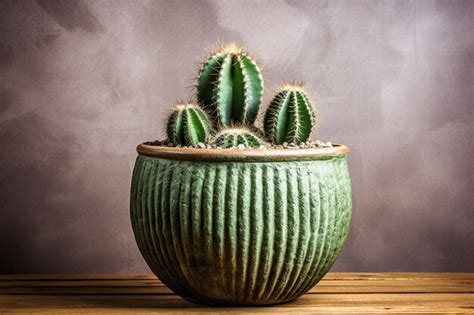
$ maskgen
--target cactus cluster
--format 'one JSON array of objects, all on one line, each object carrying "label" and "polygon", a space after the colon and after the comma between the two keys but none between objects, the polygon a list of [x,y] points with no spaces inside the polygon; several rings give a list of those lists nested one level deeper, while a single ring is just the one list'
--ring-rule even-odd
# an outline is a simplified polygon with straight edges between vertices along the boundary
[{"label": "cactus cluster", "polygon": [[306,141],[309,137],[315,125],[315,115],[313,107],[309,98],[305,92],[301,84],[286,84],[280,88],[280,90],[270,103],[264,117],[264,128],[266,136],[272,143],[281,144],[285,142],[298,144]]},{"label": "cactus cluster", "polygon": [[187,146],[196,147],[200,143],[206,143],[210,135],[210,122],[205,112],[196,104],[189,103],[187,104],[180,104],[176,105],[168,120],[167,127],[167,134],[168,140],[172,143]]},{"label": "cactus cluster", "polygon": [[258,148],[264,144],[262,140],[256,135],[245,127],[238,128],[228,128],[221,131],[216,135],[213,142],[217,147],[226,148],[238,147],[245,148]]},{"label": "cactus cluster", "polygon": [[210,113],[213,121],[220,126],[227,126],[231,124],[240,124],[253,125],[257,117],[260,104],[262,100],[264,87],[263,80],[260,70],[255,61],[251,58],[243,47],[234,44],[230,44],[221,48],[216,52],[211,54],[203,64],[199,72],[196,85],[197,91],[197,98],[202,107]]},{"label": "cactus cluster", "polygon": [[306,142],[315,128],[316,122],[315,110],[302,84],[283,84],[270,103],[265,113],[263,125],[264,131],[259,130],[255,124],[263,97],[264,85],[261,72],[257,64],[250,56],[244,47],[232,43],[221,47],[209,55],[200,68],[196,82],[197,98],[197,103],[177,104],[168,118],[167,130],[168,142],[173,145],[196,147],[200,144],[210,144],[216,147],[225,148],[256,148],[264,146],[268,143],[274,145],[279,145],[286,143],[300,144]]}]

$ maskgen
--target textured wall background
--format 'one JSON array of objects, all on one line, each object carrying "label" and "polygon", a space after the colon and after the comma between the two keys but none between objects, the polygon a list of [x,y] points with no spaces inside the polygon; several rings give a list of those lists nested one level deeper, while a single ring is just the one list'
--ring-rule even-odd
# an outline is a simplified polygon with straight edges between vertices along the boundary
[{"label": "textured wall background", "polygon": [[129,221],[129,188],[136,143],[161,137],[165,110],[177,99],[190,98],[192,81],[205,48],[220,40],[243,41],[264,63],[267,94],[282,80],[303,79],[314,91],[322,116],[320,139],[346,143],[352,150],[350,157],[354,197],[353,223],[348,242],[336,265],[338,271],[474,271],[474,142],[474,1],[119,1],[1,0],[0,9],[0,273],[41,272],[144,272],[148,270],[136,247]]}]

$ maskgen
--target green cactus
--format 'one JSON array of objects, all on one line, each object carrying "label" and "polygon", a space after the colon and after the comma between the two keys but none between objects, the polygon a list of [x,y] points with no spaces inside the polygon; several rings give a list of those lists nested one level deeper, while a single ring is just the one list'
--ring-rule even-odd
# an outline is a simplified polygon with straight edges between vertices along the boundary
[{"label": "green cactus", "polygon": [[190,103],[186,104],[178,104],[169,117],[167,127],[167,134],[169,142],[176,145],[181,145],[195,147],[200,143],[204,143],[208,140],[210,133],[210,122],[205,112],[196,104]]},{"label": "green cactus", "polygon": [[213,142],[217,146],[223,148],[243,147],[244,148],[257,148],[265,144],[259,137],[246,128],[240,127],[238,128],[228,128],[223,130],[217,134]]},{"label": "green cactus", "polygon": [[309,137],[316,124],[316,116],[315,111],[307,94],[304,90],[302,84],[284,84],[273,99],[266,111],[264,119],[264,129],[267,139],[274,144],[282,144],[285,142],[299,144],[306,141]]},{"label": "green cactus", "polygon": [[222,47],[215,53],[211,54],[202,66],[199,72],[197,80],[197,96],[199,103],[205,110],[211,114],[211,118],[216,125],[223,126],[229,126],[233,124],[244,124],[251,126],[255,122],[259,109],[260,104],[262,100],[264,87],[263,80],[260,70],[255,61],[249,56],[244,47],[232,43]]}]

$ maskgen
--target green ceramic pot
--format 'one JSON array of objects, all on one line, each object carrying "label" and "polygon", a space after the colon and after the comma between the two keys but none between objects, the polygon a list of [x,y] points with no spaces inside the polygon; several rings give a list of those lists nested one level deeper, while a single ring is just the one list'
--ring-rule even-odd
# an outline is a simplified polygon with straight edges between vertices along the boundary
[{"label": "green ceramic pot", "polygon": [[335,261],[347,237],[351,216],[351,187],[346,157],[349,149],[342,145],[321,149],[303,149],[259,150],[176,148],[140,145],[132,180],[131,199],[131,220],[137,244],[148,265],[164,284],[184,298],[194,302],[217,305],[267,305],[293,300],[308,291],[327,273]]}]

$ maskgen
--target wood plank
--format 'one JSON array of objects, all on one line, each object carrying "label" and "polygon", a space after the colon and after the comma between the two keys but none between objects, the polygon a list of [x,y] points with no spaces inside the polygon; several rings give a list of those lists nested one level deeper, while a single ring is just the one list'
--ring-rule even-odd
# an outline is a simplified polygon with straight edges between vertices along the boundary
[{"label": "wood plank", "polygon": [[165,308],[156,308],[152,310],[146,309],[139,309],[109,308],[105,310],[98,310],[95,308],[81,308],[77,310],[72,310],[69,308],[57,308],[53,310],[48,308],[30,309],[20,309],[4,311],[2,314],[35,314],[44,313],[52,315],[59,314],[194,314],[198,315],[203,314],[273,314],[368,314],[470,314],[474,313],[461,307],[446,306],[435,310],[421,306],[411,307],[407,308],[398,306],[388,307],[348,307],[340,308],[332,305],[332,307],[312,308],[293,310],[251,308],[247,309],[189,309],[181,310]]},{"label": "wood plank", "polygon": [[[36,281],[16,281],[0,282],[0,294],[168,294],[172,292],[160,282],[156,280],[142,281],[118,281],[98,280],[96,281],[50,281],[46,282]],[[474,281],[468,280],[445,280],[430,279],[426,280],[402,280],[390,282],[377,280],[368,281],[364,280],[347,280],[335,281],[323,280],[309,292],[310,294],[323,293],[401,293],[447,293],[451,292],[466,293],[474,293]]]},{"label": "wood plank", "polygon": [[457,280],[474,280],[474,272],[465,273],[433,272],[394,272],[372,273],[361,273],[339,272],[329,272],[323,279],[330,280],[382,280],[389,281],[409,279],[418,279],[422,280],[427,279],[434,279]]},{"label": "wood plank", "polygon": [[[387,280],[385,281],[401,280],[409,278],[412,279],[451,279],[455,280],[457,279],[474,280],[474,273],[426,273],[404,272],[372,273],[337,272],[336,272],[330,272],[323,278],[326,280]],[[112,281],[121,280],[157,280],[156,276],[152,274],[10,274],[6,275],[0,275],[0,281],[36,280],[47,281],[61,280],[68,281],[81,281],[107,279]]]},{"label": "wood plank", "polygon": [[135,287],[166,286],[159,280],[155,279],[153,280],[92,280],[76,281],[54,280],[48,281],[34,280],[27,281],[23,280],[17,281],[0,281],[0,288],[11,287],[35,287],[39,286],[46,287],[111,287]]},{"label": "wood plank", "polygon": [[152,275],[14,275],[0,276],[0,314],[13,313],[35,313],[42,312],[62,314],[81,313],[152,313],[156,312],[171,313],[187,312],[196,313],[306,313],[387,313],[438,313],[442,312],[461,313],[474,313],[474,274],[464,274],[376,273],[330,273],[314,288],[307,294],[293,302],[269,307],[225,308],[213,308],[187,302],[173,293]]},{"label": "wood plank", "polygon": [[[156,279],[157,280],[95,280],[73,281],[58,280],[44,281],[33,280],[29,281],[22,280],[18,281],[0,281],[0,288],[11,287],[38,287],[36,286],[48,287],[114,287],[118,286],[123,287],[144,287],[165,286],[162,282]],[[323,279],[319,282],[318,286],[349,286],[368,285],[372,286],[387,285],[401,287],[414,284],[419,285],[439,286],[450,285],[455,285],[474,286],[474,280],[464,279],[455,280],[437,279],[402,279],[388,282],[384,280],[342,280],[335,281]]]},{"label": "wood plank", "polygon": [[[20,287],[50,286],[79,287],[112,286],[128,286],[132,287],[139,286],[165,286],[159,279],[141,280],[117,280],[99,279],[97,280],[69,281],[63,280],[52,280],[48,281],[38,280],[18,280],[0,281],[0,287]],[[349,280],[343,279],[335,281],[324,278],[320,281],[318,285],[329,285],[333,286],[350,285],[391,285],[400,286],[416,284],[437,285],[455,284],[472,286],[474,283],[474,279],[455,279],[451,280],[447,279],[435,279],[431,278],[421,279],[413,279],[409,278],[390,281],[376,279],[378,280],[369,280],[365,279],[359,280]]]},{"label": "wood plank", "polygon": [[103,280],[105,279],[113,281],[118,280],[146,280],[148,279],[155,280],[158,278],[153,274],[7,274],[5,275],[0,275],[0,281],[16,281],[21,280],[26,281],[30,280],[37,281],[53,281],[57,280],[72,281]]},{"label": "wood plank", "polygon": [[400,294],[333,294],[329,295],[306,295],[292,302],[269,307],[224,308],[226,307],[212,308],[190,303],[176,296],[163,296],[158,299],[148,296],[129,296],[119,299],[113,296],[19,296],[0,296],[0,313],[8,311],[26,312],[28,311],[71,312],[73,308],[82,312],[127,312],[131,313],[151,311],[156,312],[162,312],[166,311],[175,313],[179,311],[222,313],[242,313],[243,311],[253,313],[305,312],[344,313],[367,312],[429,312],[434,313],[445,312],[474,313],[474,294],[412,294],[408,295]]}]

